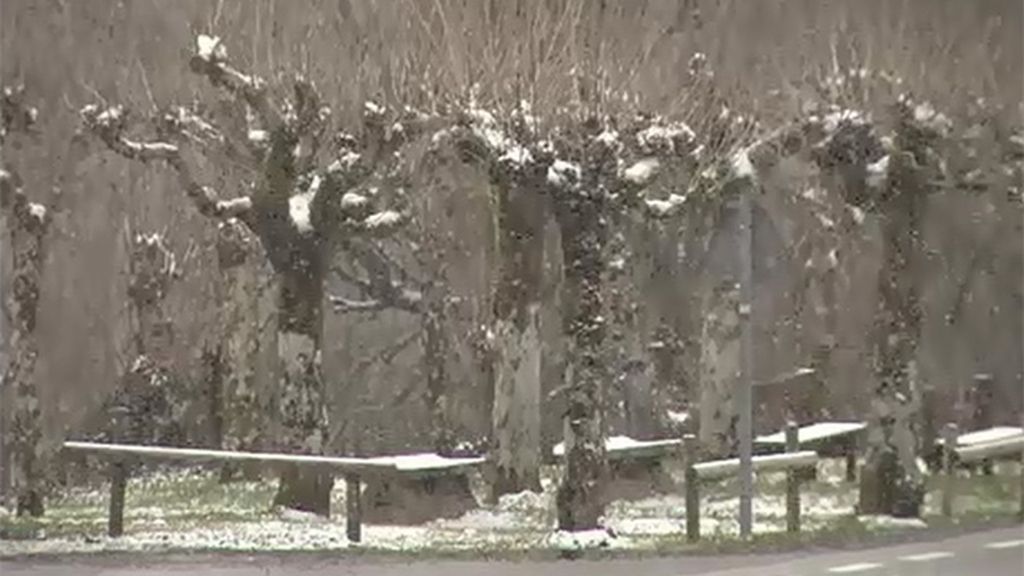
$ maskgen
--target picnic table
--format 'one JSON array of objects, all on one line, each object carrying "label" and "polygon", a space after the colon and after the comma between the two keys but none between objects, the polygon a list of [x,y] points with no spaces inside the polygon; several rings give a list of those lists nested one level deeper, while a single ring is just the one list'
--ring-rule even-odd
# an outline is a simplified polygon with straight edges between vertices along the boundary
[{"label": "picnic table", "polygon": [[[682,439],[639,440],[623,435],[607,437],[605,443],[606,456],[609,462],[610,480],[607,487],[607,499],[635,499],[647,497],[654,493],[674,493],[678,488],[675,481],[665,467],[665,461],[678,454],[682,446]],[[552,453],[557,458],[565,458],[565,445],[561,442],[553,447]]]},{"label": "picnic table", "polygon": [[[857,449],[861,435],[867,428],[867,422],[818,422],[798,428],[798,446],[812,449],[824,457],[843,457],[846,461],[846,481],[856,480],[856,463]],[[755,447],[761,448],[763,452],[779,452],[785,450],[785,430],[756,437],[754,441]]]}]

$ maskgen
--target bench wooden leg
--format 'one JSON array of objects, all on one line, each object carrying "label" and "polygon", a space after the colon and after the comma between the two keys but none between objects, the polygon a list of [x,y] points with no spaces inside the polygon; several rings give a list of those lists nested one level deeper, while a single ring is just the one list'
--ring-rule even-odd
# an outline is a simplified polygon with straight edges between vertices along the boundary
[{"label": "bench wooden leg", "polygon": [[[801,510],[800,493],[800,477],[797,469],[791,467],[786,474],[786,520],[787,532],[796,533],[800,532],[800,514]],[[786,453],[794,453],[799,452],[798,429],[796,422],[787,422],[786,433]]]},{"label": "bench wooden leg", "polygon": [[108,535],[111,537],[120,537],[123,533],[125,496],[127,479],[127,471],[125,463],[121,461],[116,461],[111,466],[108,529]]},{"label": "bench wooden leg", "polygon": [[848,482],[856,482],[857,466],[857,449],[856,444],[851,441],[846,447],[845,452],[845,480]]},{"label": "bench wooden leg", "polygon": [[346,486],[346,525],[347,537],[350,542],[361,542],[361,492],[360,488],[361,484],[360,477],[355,474],[349,474],[345,476]]},{"label": "bench wooden leg", "polygon": [[685,459],[685,476],[684,481],[685,493],[686,537],[688,542],[697,542],[700,538],[700,514],[699,477],[694,467],[696,463],[697,445],[696,436],[688,435],[684,437]]}]

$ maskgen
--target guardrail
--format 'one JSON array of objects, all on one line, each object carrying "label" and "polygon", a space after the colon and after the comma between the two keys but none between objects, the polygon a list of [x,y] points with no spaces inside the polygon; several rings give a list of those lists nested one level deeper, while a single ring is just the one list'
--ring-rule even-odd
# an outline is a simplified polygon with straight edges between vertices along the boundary
[{"label": "guardrail", "polygon": [[[815,451],[799,451],[798,426],[793,422],[788,422],[785,430],[786,442],[786,453],[756,456],[752,457],[752,467],[755,472],[785,471],[787,475],[786,486],[786,518],[787,532],[800,532],[800,486],[801,480],[798,470],[815,467],[820,457]],[[737,475],[739,468],[739,458],[734,458],[703,462],[697,462],[697,441],[695,436],[691,434],[684,437],[685,462],[685,486],[686,532],[688,542],[697,542],[700,537],[700,486],[703,481]]]},{"label": "guardrail", "polygon": [[943,443],[942,458],[943,480],[941,511],[944,516],[951,517],[953,513],[953,505],[956,491],[955,470],[957,462],[970,463],[999,458],[1017,458],[1021,459],[1019,516],[1024,520],[1024,433],[1012,437],[964,446],[957,446],[958,429],[955,424],[950,423],[943,428]]},{"label": "guardrail", "polygon": [[362,475],[373,474],[392,474],[400,472],[396,463],[369,458],[337,457],[248,452],[232,452],[219,450],[176,448],[69,441],[63,444],[66,450],[86,453],[112,460],[108,524],[108,536],[117,537],[123,535],[125,493],[127,485],[126,462],[133,459],[170,460],[197,462],[249,462],[274,465],[297,465],[342,472],[346,482],[346,530],[348,539],[353,542],[361,541],[361,525],[360,484]]}]

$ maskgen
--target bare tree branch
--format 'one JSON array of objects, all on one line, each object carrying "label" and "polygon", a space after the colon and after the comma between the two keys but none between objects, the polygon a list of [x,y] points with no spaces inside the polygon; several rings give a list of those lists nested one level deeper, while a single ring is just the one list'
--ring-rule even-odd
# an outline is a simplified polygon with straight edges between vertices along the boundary
[{"label": "bare tree branch", "polygon": [[182,156],[178,145],[165,142],[139,142],[126,137],[123,133],[126,127],[127,119],[122,106],[114,107],[101,111],[97,106],[91,105],[84,108],[81,113],[85,126],[105,143],[110,149],[126,158],[146,162],[156,160],[165,161],[175,169],[179,182],[193,201],[201,214],[208,217],[246,219],[251,209],[251,200],[246,196],[221,201],[213,189],[198,183]]},{"label": "bare tree branch", "polygon": [[196,40],[196,51],[189,63],[190,69],[195,73],[206,76],[210,83],[242,99],[259,117],[265,131],[274,132],[282,127],[283,121],[279,111],[270,103],[265,82],[257,76],[245,74],[229,65],[227,61],[227,52],[220,38],[200,34]]}]

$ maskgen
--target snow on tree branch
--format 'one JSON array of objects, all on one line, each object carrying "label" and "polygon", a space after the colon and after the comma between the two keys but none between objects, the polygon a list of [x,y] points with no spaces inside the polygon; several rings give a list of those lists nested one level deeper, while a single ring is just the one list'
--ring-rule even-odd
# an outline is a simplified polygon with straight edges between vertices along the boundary
[{"label": "snow on tree branch", "polygon": [[283,121],[281,115],[269,100],[266,83],[256,75],[247,75],[232,67],[228,62],[227,50],[219,37],[200,34],[196,40],[196,50],[189,62],[190,69],[195,73],[205,76],[213,86],[222,89],[241,98],[258,116],[265,130],[272,132],[280,128]]},{"label": "snow on tree branch", "polygon": [[217,218],[245,218],[251,208],[251,200],[245,196],[227,200],[220,200],[212,188],[199,184],[195,179],[190,168],[182,156],[179,145],[161,141],[145,142],[133,140],[125,135],[128,119],[123,107],[117,106],[101,110],[98,106],[90,105],[82,109],[81,116],[85,127],[102,141],[114,152],[126,158],[146,162],[160,160],[167,162],[176,170],[179,182],[196,205],[200,213],[205,216]]}]

